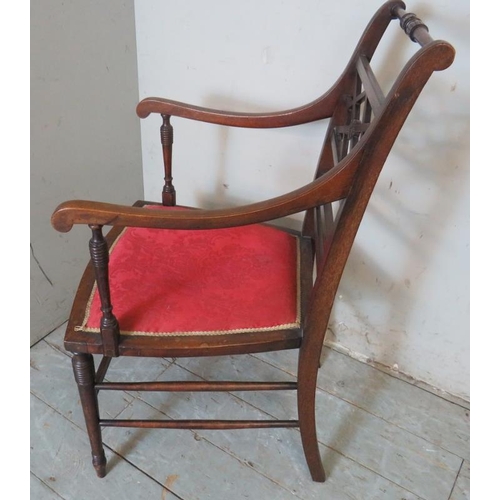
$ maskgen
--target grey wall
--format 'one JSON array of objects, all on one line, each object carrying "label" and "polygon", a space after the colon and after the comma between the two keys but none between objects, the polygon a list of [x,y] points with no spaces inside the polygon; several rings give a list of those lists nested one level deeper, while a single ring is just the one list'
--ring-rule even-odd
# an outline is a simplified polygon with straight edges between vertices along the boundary
[{"label": "grey wall", "polygon": [[89,199],[130,204],[143,195],[139,121],[134,110],[138,97],[134,10],[132,0],[76,1],[40,0],[31,4],[31,281],[31,344],[67,319],[73,296],[81,273],[88,259],[87,243],[90,233],[87,227],[79,227],[67,234],[59,234],[50,227],[50,215],[59,203],[68,199]]}]

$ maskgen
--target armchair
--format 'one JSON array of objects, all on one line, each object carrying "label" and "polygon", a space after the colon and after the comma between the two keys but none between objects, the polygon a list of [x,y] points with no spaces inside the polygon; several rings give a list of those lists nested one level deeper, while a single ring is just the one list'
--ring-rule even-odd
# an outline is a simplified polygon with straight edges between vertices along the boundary
[{"label": "armchair", "polygon": [[[73,366],[90,440],[93,464],[99,477],[104,477],[106,464],[100,428],[108,426],[179,429],[229,429],[271,427],[298,427],[312,479],[321,482],[326,478],[316,439],[315,412],[316,381],[323,341],[334,299],[352,244],[380,172],[402,126],[432,72],[446,69],[454,60],[454,49],[446,41],[433,41],[421,20],[406,11],[403,1],[392,0],[382,5],[369,23],[342,75],[324,95],[304,106],[282,112],[247,114],[213,110],[156,97],[146,98],[137,105],[137,116],[161,115],[160,135],[165,173],[161,204],[139,200],[132,207],[80,200],[63,202],[52,215],[53,228],[66,233],[76,224],[86,224],[91,228],[90,259],[76,294],[65,337],[65,348],[73,353]],[[173,117],[235,127],[258,128],[286,127],[326,119],[330,120],[313,180],[301,188],[278,197],[233,209],[203,210],[177,206],[172,176]],[[102,419],[98,409],[98,392],[113,390],[170,391],[248,391],[297,390],[298,420],[178,420],[170,421]],[[106,370],[113,359],[120,356],[149,357],[206,356],[271,351],[286,349],[300,349],[297,382],[245,382],[223,381],[183,382],[105,382]],[[400,73],[388,94],[384,95],[369,63],[390,21],[398,20],[405,33],[420,47]],[[297,232],[270,225],[269,221],[305,211],[302,230]],[[93,355],[104,355],[97,371],[94,366]],[[104,238],[102,227],[113,227]]]}]

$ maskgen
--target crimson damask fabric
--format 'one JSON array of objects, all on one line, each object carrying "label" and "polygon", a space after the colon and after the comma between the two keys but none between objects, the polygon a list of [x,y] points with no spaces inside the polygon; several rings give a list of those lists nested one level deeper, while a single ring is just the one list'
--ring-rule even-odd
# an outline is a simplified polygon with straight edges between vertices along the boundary
[{"label": "crimson damask fabric", "polygon": [[[298,239],[292,235],[267,226],[251,225],[242,227],[210,230],[170,230],[135,228],[126,228],[110,251],[110,282],[113,311],[119,321],[121,333],[136,335],[165,335],[224,334],[299,327],[299,262]],[[98,331],[101,316],[99,295],[94,287],[87,308],[84,324],[77,329],[85,331]]]}]

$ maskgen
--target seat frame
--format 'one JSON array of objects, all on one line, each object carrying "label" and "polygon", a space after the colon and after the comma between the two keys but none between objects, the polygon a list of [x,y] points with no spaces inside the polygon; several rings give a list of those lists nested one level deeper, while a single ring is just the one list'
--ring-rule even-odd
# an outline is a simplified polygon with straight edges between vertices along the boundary
[{"label": "seat frame", "polygon": [[[173,357],[192,356],[192,350],[196,349],[196,355],[203,356],[240,354],[242,350],[246,353],[276,350],[299,348],[302,337],[302,328],[215,335],[190,335],[186,336],[166,335],[159,336],[151,335],[120,335],[117,347],[119,356],[129,355],[134,356],[140,351],[142,356],[157,357]],[[92,354],[103,354],[102,334],[83,331],[78,326],[83,324],[86,310],[95,280],[94,264],[90,261],[86,268],[76,294],[65,337],[65,348],[72,352],[82,352]],[[310,290],[310,277],[313,271],[312,239],[302,236],[300,232],[285,228],[279,228],[299,238],[299,253],[301,273],[300,278],[300,299],[301,317],[305,316]],[[117,226],[110,231],[106,238],[107,247],[111,248],[124,228]],[[139,200],[132,206],[137,207],[160,205],[156,202]]]},{"label": "seat frame", "polygon": [[[225,429],[275,427],[298,427],[311,476],[314,481],[323,482],[326,477],[318,447],[315,418],[315,400],[317,376],[324,338],[337,289],[358,228],[383,165],[402,126],[422,89],[433,72],[446,69],[454,60],[454,50],[448,42],[432,40],[427,28],[415,14],[405,12],[405,3],[393,0],[382,5],[366,28],[345,70],[334,85],[322,96],[309,104],[284,112],[248,114],[207,109],[161,98],[146,98],[137,105],[137,115],[142,119],[154,113],[162,116],[160,133],[165,173],[161,204],[168,206],[176,205],[176,193],[172,181],[172,158],[173,128],[170,122],[172,116],[228,126],[254,128],[286,127],[326,119],[330,121],[313,182],[299,189],[273,199],[237,208],[214,210],[145,210],[143,200],[131,207],[79,200],[65,202],[56,209],[52,217],[52,224],[57,231],[66,232],[75,224],[88,224],[93,233],[89,244],[91,259],[77,292],[65,339],[65,347],[73,353],[72,362],[90,440],[93,464],[99,477],[105,476],[106,464],[100,428],[109,426],[128,427],[191,429]],[[195,230],[220,228],[267,222],[306,211],[300,237],[302,328],[281,331],[205,336],[120,336],[119,321],[113,314],[108,272],[109,247],[124,227]],[[189,391],[297,390],[298,420],[107,420],[99,417],[97,393],[105,390]],[[187,382],[105,382],[104,378],[112,358],[120,356],[178,357],[252,353],[299,348],[297,382],[244,382],[222,381]],[[421,47],[406,64],[387,95],[383,93],[370,66],[370,61],[389,23],[397,18],[404,32]],[[102,304],[101,332],[95,333],[74,331],[81,320],[94,281],[96,281]],[[102,354],[103,358],[96,372],[93,354]],[[104,239],[102,226],[115,226]],[[337,203],[338,208],[335,214],[332,203]]]}]

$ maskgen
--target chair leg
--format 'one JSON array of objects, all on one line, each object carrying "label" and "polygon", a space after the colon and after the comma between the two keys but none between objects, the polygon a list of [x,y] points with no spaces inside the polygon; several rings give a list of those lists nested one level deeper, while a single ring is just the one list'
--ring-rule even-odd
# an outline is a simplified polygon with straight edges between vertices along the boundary
[{"label": "chair leg", "polygon": [[304,361],[300,358],[299,363],[297,392],[299,425],[300,433],[306,459],[313,481],[318,482],[324,482],[326,478],[319,451],[316,430],[315,405],[317,372],[318,368],[318,359]]},{"label": "chair leg", "polygon": [[97,395],[94,387],[95,383],[95,369],[92,355],[86,354],[75,354],[72,359],[73,369],[76,382],[77,383],[84,415],[92,452],[92,462],[98,477],[103,478],[106,473],[106,459],[102,443],[101,429],[99,423],[99,417]]}]

